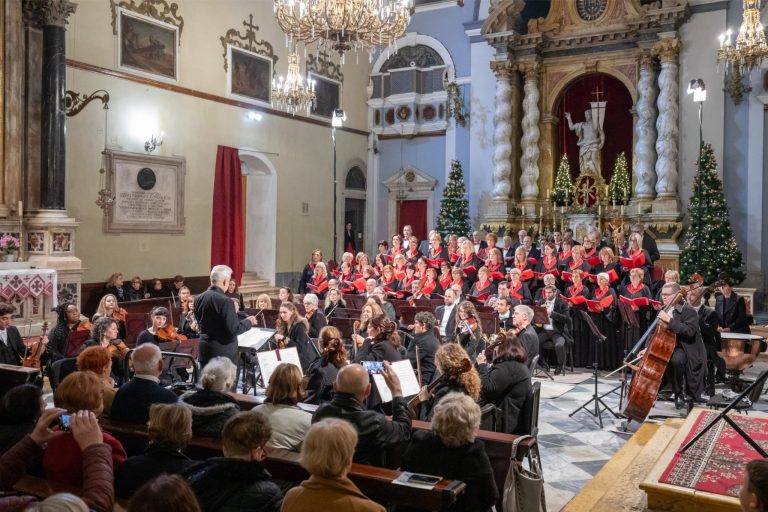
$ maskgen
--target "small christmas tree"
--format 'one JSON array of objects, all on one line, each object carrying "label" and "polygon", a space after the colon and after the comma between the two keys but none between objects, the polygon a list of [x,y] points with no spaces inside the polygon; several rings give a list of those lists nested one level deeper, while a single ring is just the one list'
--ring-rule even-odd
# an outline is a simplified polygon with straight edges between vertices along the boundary
[{"label": "small christmas tree", "polygon": [[614,172],[608,188],[608,201],[620,204],[626,204],[631,194],[631,182],[629,176],[625,154],[622,152],[617,158],[614,169]]},{"label": "small christmas tree", "polygon": [[462,167],[459,161],[453,160],[451,164],[451,169],[448,180],[443,191],[443,197],[441,204],[440,212],[437,221],[437,230],[444,238],[450,234],[455,234],[461,236],[467,236],[470,230],[469,217],[469,202],[466,196]]},{"label": "small christmas tree", "polygon": [[700,274],[706,283],[714,282],[722,273],[726,273],[737,283],[743,281],[745,274],[741,271],[742,263],[742,256],[730,226],[729,212],[724,195],[721,180],[716,172],[717,164],[710,143],[702,146],[701,159],[688,208],[689,226],[685,236],[684,247],[680,257],[681,274],[685,281],[694,273]]},{"label": "small christmas tree", "polygon": [[566,155],[563,155],[559,164],[554,185],[551,196],[551,200],[557,204],[567,206],[573,198],[573,185],[571,181],[570,169],[569,162]]}]

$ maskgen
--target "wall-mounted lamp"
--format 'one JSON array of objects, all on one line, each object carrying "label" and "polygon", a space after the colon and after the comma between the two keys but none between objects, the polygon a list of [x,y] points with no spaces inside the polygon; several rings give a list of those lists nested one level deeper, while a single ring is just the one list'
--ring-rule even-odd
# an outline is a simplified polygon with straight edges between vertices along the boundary
[{"label": "wall-mounted lamp", "polygon": [[706,101],[706,88],[703,79],[699,78],[690,81],[687,91],[687,94],[693,94],[693,101],[696,103],[701,103]]},{"label": "wall-mounted lamp", "polygon": [[345,113],[343,109],[338,109],[334,109],[332,120],[332,127],[341,127],[344,121],[346,121],[346,117]]},{"label": "wall-mounted lamp", "polygon": [[145,152],[149,153],[153,152],[155,149],[163,144],[164,132],[161,131],[159,141],[152,133],[151,139],[145,142],[144,146]]}]

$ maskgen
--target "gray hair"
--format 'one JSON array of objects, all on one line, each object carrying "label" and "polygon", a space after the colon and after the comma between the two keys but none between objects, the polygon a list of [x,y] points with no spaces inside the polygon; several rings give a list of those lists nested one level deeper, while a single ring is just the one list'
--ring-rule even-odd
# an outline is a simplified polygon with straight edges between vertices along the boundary
[{"label": "gray hair", "polygon": [[234,382],[236,373],[236,367],[229,358],[223,357],[215,357],[209,361],[201,371],[200,382],[204,389],[209,390],[224,392],[231,388]]},{"label": "gray hair", "polygon": [[480,425],[481,413],[479,405],[470,397],[463,393],[451,392],[444,397],[435,405],[432,423],[432,429],[440,440],[449,447],[458,447],[474,442],[475,434]]},{"label": "gray hair", "polygon": [[35,511],[56,512],[88,512],[89,508],[87,504],[79,497],[70,493],[63,492],[50,495],[45,499],[37,503],[32,504],[23,510]]},{"label": "gray hair", "polygon": [[303,300],[304,303],[309,303],[315,306],[319,305],[319,300],[317,295],[312,293],[308,293],[304,295]]},{"label": "gray hair", "polygon": [[598,280],[603,279],[610,281],[610,277],[608,273],[602,272],[600,273],[598,273],[596,277],[597,277]]},{"label": "gray hair", "polygon": [[233,270],[229,266],[225,265],[217,265],[212,268],[210,275],[210,280],[212,284],[222,282],[228,279],[231,279]]},{"label": "gray hair", "polygon": [[553,284],[556,282],[556,277],[552,274],[545,274],[543,278],[544,285]]},{"label": "gray hair", "polygon": [[534,314],[533,310],[529,306],[520,304],[522,305],[519,305],[515,306],[514,310],[515,312],[519,312],[525,314],[527,318],[529,323],[533,321]]},{"label": "gray hair", "polygon": [[676,294],[681,290],[679,283],[672,282],[668,283],[664,283],[663,288],[669,289],[672,292]]},{"label": "gray hair", "polygon": [[158,364],[162,359],[162,355],[159,347],[151,343],[144,343],[136,348],[132,353],[132,360],[135,371],[138,374],[151,374],[156,371]]}]

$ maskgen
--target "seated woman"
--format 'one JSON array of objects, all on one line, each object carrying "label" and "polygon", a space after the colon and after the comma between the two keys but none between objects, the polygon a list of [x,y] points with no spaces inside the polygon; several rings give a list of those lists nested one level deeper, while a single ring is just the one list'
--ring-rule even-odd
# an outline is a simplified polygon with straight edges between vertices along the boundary
[{"label": "seated woman", "polygon": [[139,487],[161,474],[183,474],[199,463],[190,459],[181,452],[192,437],[192,416],[191,409],[181,404],[154,404],[150,407],[147,431],[150,443],[145,453],[131,457],[118,467],[115,473],[115,491],[117,496],[128,499]]},{"label": "seated woman", "polygon": [[232,388],[236,374],[236,366],[227,357],[215,357],[209,361],[201,371],[200,382],[202,389],[186,392],[179,397],[180,402],[191,409],[193,421],[192,427],[194,435],[208,437],[220,437],[224,425],[229,418],[237,414],[241,410],[236,400],[226,392]]},{"label": "seated woman", "polygon": [[128,300],[124,285],[123,273],[113,273],[110,277],[107,282],[105,288],[105,294],[111,294],[116,296],[119,301],[124,301]]},{"label": "seated woman", "polygon": [[290,288],[286,287],[280,287],[278,293],[278,299],[283,303],[290,302],[288,303],[293,303],[294,299],[293,293]]},{"label": "seated woman", "polygon": [[357,351],[354,360],[355,364],[363,361],[386,361],[393,362],[405,359],[400,351],[400,337],[397,331],[397,324],[389,319],[385,314],[379,314],[372,317],[370,321],[367,325],[367,333],[368,337]]},{"label": "seated woman", "polygon": [[[230,282],[228,289],[224,294],[230,297],[237,300],[239,304],[240,310],[246,309],[244,303],[242,294],[239,292],[239,288],[237,283],[233,278]],[[178,296],[181,297],[181,290]]]},{"label": "seated woman", "polygon": [[308,331],[307,335],[311,338],[317,338],[321,329],[328,323],[324,315],[318,311],[319,301],[318,296],[312,293],[304,294],[303,300],[303,304],[305,308],[305,317],[309,325]]},{"label": "seated woman", "polygon": [[160,474],[137,489],[127,507],[127,512],[202,512],[194,492],[183,477],[175,474]]},{"label": "seated woman", "polygon": [[313,365],[309,373],[306,391],[307,396],[304,402],[318,405],[330,401],[334,392],[333,387],[339,369],[348,363],[348,355],[340,332],[335,326],[326,326],[320,332],[318,342],[321,358],[319,364]]},{"label": "seated woman", "polygon": [[113,361],[112,368],[117,381],[120,383],[126,378],[125,369],[125,358],[130,349],[122,340],[118,338],[118,322],[110,317],[101,317],[94,321],[89,338],[83,345],[82,351],[89,347],[98,346],[107,349]]},{"label": "seated woman", "polygon": [[167,326],[169,313],[167,308],[159,306],[152,309],[150,316],[152,323],[150,327],[138,334],[136,341],[136,346],[146,343],[152,343],[158,345],[162,341],[170,341],[159,338],[158,335],[158,331]]},{"label": "seated woman", "polygon": [[103,409],[102,416],[109,416],[111,408],[116,392],[115,388],[116,384],[112,376],[112,358],[108,349],[98,346],[93,346],[85,349],[78,355],[76,363],[78,371],[89,371],[95,373],[100,379],[102,383],[103,395]]},{"label": "seated woman", "polygon": [[42,398],[41,389],[32,384],[24,384],[12,388],[3,396],[0,402],[0,454],[4,453],[33,430],[38,419],[45,408],[45,403]]},{"label": "seated woman", "polygon": [[751,333],[745,299],[733,291],[733,280],[728,276],[721,280],[719,292],[715,297],[715,309],[719,315],[720,323],[717,331],[729,333],[728,332],[747,334]]},{"label": "seated woman", "polygon": [[198,338],[200,335],[199,326],[195,317],[194,307],[195,299],[195,295],[190,295],[187,301],[187,311],[182,313],[179,318],[179,323],[178,330],[180,333],[188,338]]},{"label": "seated woman", "polygon": [[[83,487],[83,452],[70,431],[50,440],[44,454],[42,465],[47,479],[53,482],[62,483],[77,487]],[[64,378],[54,393],[54,403],[56,407],[67,410],[70,415],[78,411],[90,411],[97,417],[101,415],[103,408],[103,383],[99,376],[89,371],[83,372],[79,371],[71,374]],[[111,454],[112,462],[115,468],[127,458],[126,453],[121,443],[106,431],[102,433],[103,442],[111,446]]]},{"label": "seated woman", "polygon": [[473,399],[462,393],[451,392],[444,397],[435,405],[432,420],[432,430],[414,430],[411,441],[403,455],[401,469],[405,471],[441,476],[447,479],[464,481],[466,488],[451,509],[455,510],[478,511],[490,511],[499,495],[491,465],[483,442],[475,438],[475,433],[479,429],[481,417],[480,407]]},{"label": "seated woman", "polygon": [[98,318],[107,317],[114,319],[118,324],[118,338],[125,339],[126,333],[126,328],[125,324],[127,311],[123,308],[119,307],[117,299],[115,295],[107,294],[100,301],[96,311],[92,318],[92,322],[95,322]]},{"label": "seated woman", "polygon": [[432,417],[434,407],[447,393],[456,392],[465,394],[475,401],[479,400],[481,388],[480,377],[467,352],[455,343],[444,343],[435,354],[435,364],[440,375],[446,375],[444,382],[434,389],[430,398],[424,402],[420,415],[423,420],[430,421]]},{"label": "seated woman", "polygon": [[329,290],[325,301],[324,316],[329,320],[340,313],[336,310],[345,309],[347,306],[338,289],[334,288]]},{"label": "seated woman", "polygon": [[311,422],[312,414],[298,407],[297,404],[304,399],[304,394],[301,389],[302,379],[301,371],[294,364],[281,363],[275,369],[270,378],[266,393],[266,399],[264,403],[256,407],[254,411],[264,414],[269,420],[272,427],[272,434],[267,446],[273,448],[284,449],[298,452]]},{"label": "seated woman", "polygon": [[475,307],[471,302],[466,301],[459,303],[456,318],[456,322],[457,340],[461,346],[469,355],[471,359],[475,359],[476,355],[485,350],[486,342],[482,330],[482,325]]},{"label": "seated woman", "polygon": [[280,306],[279,313],[279,317],[276,322],[274,338],[281,348],[287,348],[296,347],[302,366],[302,371],[306,373],[309,369],[311,364],[317,357],[316,349],[307,334],[308,328],[308,324],[307,320],[299,315],[295,305],[292,303],[285,302]]},{"label": "seated woman", "polygon": [[367,336],[368,326],[373,316],[384,315],[383,309],[374,301],[369,301],[362,307],[359,319],[358,331],[352,333],[353,347],[353,357],[363,345]]},{"label": "seated woman", "polygon": [[310,478],[288,491],[284,497],[282,511],[316,511],[320,503],[332,505],[333,512],[386,512],[384,507],[368,499],[347,476],[352,464],[352,460],[358,441],[357,430],[347,421],[334,418],[326,418],[312,425],[309,429],[301,451],[301,464],[310,474]]},{"label": "seated woman", "polygon": [[163,285],[162,280],[155,278],[151,280],[151,284],[148,290],[149,298],[160,298],[169,297],[169,293],[167,289]]},{"label": "seated woman", "polygon": [[125,301],[132,301],[143,300],[149,298],[149,294],[145,288],[142,279],[138,276],[134,276],[131,280],[130,284],[125,287]]},{"label": "seated woman", "polygon": [[[90,321],[81,317],[80,312],[76,304],[64,303],[56,307],[57,317],[57,323],[51,331],[49,335],[49,341],[46,347],[49,361],[55,361],[72,355],[78,353],[80,348],[75,341],[70,342],[70,335],[75,332],[82,331],[86,331],[90,332],[92,325]],[[81,338],[82,342],[86,341]]]},{"label": "seated woman", "polygon": [[491,403],[499,409],[500,414],[497,418],[497,430],[503,432],[511,434],[517,430],[519,412],[532,389],[531,376],[527,364],[527,353],[516,336],[500,332],[497,338],[492,360],[488,362],[485,353],[480,353],[477,358],[478,368],[482,384],[482,402]]}]

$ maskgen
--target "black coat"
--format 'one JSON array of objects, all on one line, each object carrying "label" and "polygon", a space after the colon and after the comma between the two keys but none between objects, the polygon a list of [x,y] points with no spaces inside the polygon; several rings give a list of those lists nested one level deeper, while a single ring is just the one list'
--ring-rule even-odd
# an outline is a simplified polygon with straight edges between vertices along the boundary
[{"label": "black coat", "polygon": [[151,443],[144,454],[130,457],[115,468],[115,494],[119,497],[128,499],[140,487],[145,483],[162,474],[183,474],[201,463],[192,460],[179,451],[167,447],[161,444]]},{"label": "black coat", "polygon": [[196,495],[202,510],[206,512],[236,512],[247,510],[270,512],[278,512],[282,504],[282,494],[279,487],[271,480],[271,476],[259,461],[249,461],[233,458],[213,458],[185,474],[186,478]]},{"label": "black coat", "polygon": [[430,383],[435,375],[436,369],[434,358],[436,351],[440,348],[440,343],[435,337],[431,329],[423,333],[414,335],[414,336],[408,348],[407,355],[415,370],[417,367],[417,361],[416,346],[419,350],[418,358],[421,370],[422,384],[426,385]]},{"label": "black coat", "polygon": [[431,430],[422,430],[414,432],[411,442],[403,454],[401,469],[405,471],[442,476],[447,479],[464,481],[467,487],[450,510],[461,511],[489,511],[499,496],[491,464],[482,441],[477,439],[471,443],[457,447],[446,446]]},{"label": "black coat", "polygon": [[226,422],[230,418],[240,412],[240,408],[235,399],[229,394],[215,391],[202,389],[185,393],[179,397],[179,401],[191,409],[193,421],[192,428],[194,436],[213,437],[220,437]]},{"label": "black coat", "polygon": [[726,328],[735,333],[748,334],[750,333],[749,323],[746,312],[746,304],[744,299],[734,292],[728,300],[721,294],[716,295],[715,309],[719,317],[721,327]]},{"label": "black coat", "polygon": [[375,343],[368,337],[355,355],[354,362],[359,363],[362,361],[384,361],[395,362],[403,359],[401,352],[396,348],[388,340],[384,339],[378,340]]},{"label": "black coat", "polygon": [[131,301],[144,300],[146,291],[145,287],[143,285],[137,290],[133,288],[130,284],[126,284],[124,288],[125,298],[126,301]]},{"label": "black coat", "polygon": [[235,311],[234,305],[229,297],[219,288],[212,285],[208,290],[198,295],[195,300],[195,314],[200,329],[201,337],[199,351],[199,359],[202,367],[213,357],[224,356],[236,363],[238,351],[238,345],[237,336],[249,330],[251,326],[249,321],[239,319]]},{"label": "black coat", "polygon": [[539,354],[539,341],[538,336],[533,326],[529,324],[525,329],[518,334],[518,338],[522,345],[526,351],[528,364],[530,363],[535,356]]},{"label": "black coat", "polygon": [[478,366],[478,371],[480,375],[482,386],[481,397],[483,402],[494,404],[500,411],[497,421],[497,429],[502,432],[511,434],[516,430],[520,411],[532,390],[531,375],[526,364],[510,360],[498,363],[491,366],[484,364]]},{"label": "black coat", "polygon": [[343,419],[350,422],[356,429],[358,433],[358,442],[353,459],[355,463],[383,466],[385,450],[391,446],[410,440],[411,435],[411,419],[408,412],[406,400],[401,397],[394,397],[392,403],[392,419],[388,421],[384,414],[366,409],[352,394],[337,392],[330,403],[320,406],[314,414],[312,420],[313,424],[328,417]]},{"label": "black coat", "polygon": [[660,254],[657,245],[656,241],[649,234],[644,234],[642,238],[642,249],[647,251],[652,261],[654,262],[660,259]]},{"label": "black coat", "polygon": [[306,391],[307,396],[304,402],[307,403],[320,405],[331,401],[334,392],[333,387],[338,373],[338,369],[333,363],[320,361],[319,364],[312,365],[308,377],[308,382]]},{"label": "black coat", "polygon": [[554,331],[563,335],[567,342],[571,343],[573,342],[572,329],[572,322],[570,314],[570,310],[565,300],[558,296],[556,296],[554,302],[553,310],[549,315],[552,321]]},{"label": "black coat", "polygon": [[110,413],[110,418],[116,421],[122,421],[145,425],[149,418],[149,409],[152,404],[159,403],[177,403],[177,397],[173,392],[150,380],[138,377],[134,377],[117,390]]},{"label": "black coat", "polygon": [[[458,302],[453,308],[448,319],[445,330],[445,341],[455,341],[456,335],[456,318],[458,306]],[[438,328],[442,323],[443,317],[445,313],[446,306],[442,305],[437,307],[435,313],[438,323],[437,321]]]},{"label": "black coat", "polygon": [[1,342],[0,343],[0,363],[18,366],[21,365],[25,350],[25,348],[20,334],[18,330],[15,326],[11,325],[6,329],[7,337],[7,345]]},{"label": "black coat", "polygon": [[286,348],[296,347],[304,375],[308,372],[312,364],[319,356],[316,348],[312,343],[307,333],[306,327],[303,321],[298,321],[291,326],[286,336]]},{"label": "black coat", "polygon": [[310,338],[318,338],[320,330],[327,325],[326,317],[322,314],[319,308],[312,316],[311,320],[309,320],[309,329],[307,333]]},{"label": "black coat", "polygon": [[676,345],[682,348],[687,358],[687,362],[685,371],[688,390],[694,397],[700,397],[705,388],[706,368],[707,358],[706,349],[701,337],[698,314],[695,309],[690,306],[681,304],[675,306],[673,315],[668,325],[670,330],[676,333]]}]

